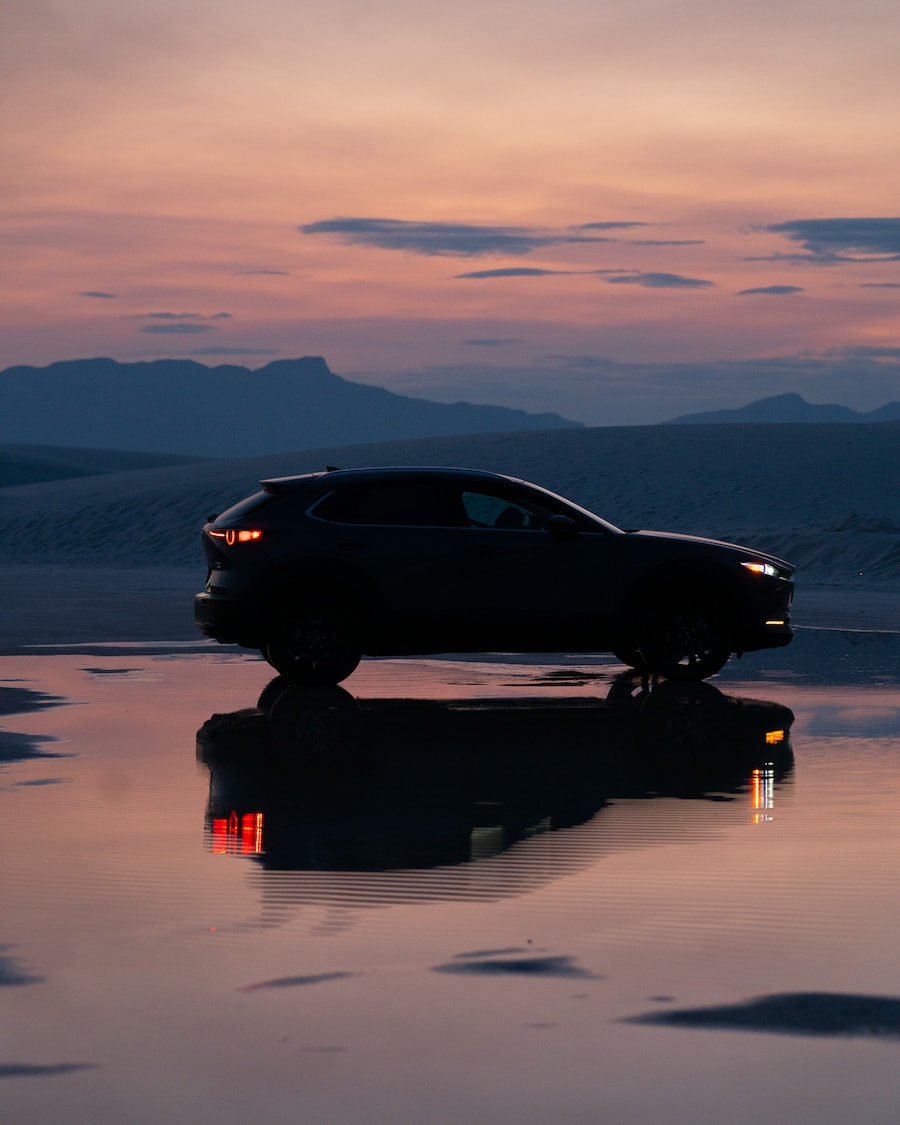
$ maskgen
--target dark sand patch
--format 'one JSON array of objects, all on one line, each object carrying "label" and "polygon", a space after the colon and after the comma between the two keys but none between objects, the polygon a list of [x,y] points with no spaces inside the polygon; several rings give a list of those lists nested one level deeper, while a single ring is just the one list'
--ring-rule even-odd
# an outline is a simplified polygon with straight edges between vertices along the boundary
[{"label": "dark sand patch", "polygon": [[651,1013],[631,1018],[623,1022],[701,1029],[747,1031],[778,1034],[838,1037],[861,1037],[900,1038],[900,998],[822,992],[779,993],[729,1005]]},{"label": "dark sand patch", "polygon": [[434,972],[491,976],[519,976],[601,980],[601,976],[580,966],[574,958],[566,955],[519,958],[494,957],[478,958],[465,958],[433,967]]}]

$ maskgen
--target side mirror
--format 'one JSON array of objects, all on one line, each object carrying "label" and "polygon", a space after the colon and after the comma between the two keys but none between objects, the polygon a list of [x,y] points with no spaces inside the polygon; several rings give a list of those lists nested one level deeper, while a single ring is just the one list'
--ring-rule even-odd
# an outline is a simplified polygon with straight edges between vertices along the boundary
[{"label": "side mirror", "polygon": [[545,525],[545,529],[553,540],[572,540],[578,538],[579,532],[577,522],[568,516],[558,514],[551,517]]}]

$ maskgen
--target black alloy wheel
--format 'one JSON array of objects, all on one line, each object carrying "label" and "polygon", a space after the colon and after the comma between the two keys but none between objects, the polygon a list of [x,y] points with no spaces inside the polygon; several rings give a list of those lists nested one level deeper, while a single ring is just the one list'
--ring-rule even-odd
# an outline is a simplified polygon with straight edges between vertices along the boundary
[{"label": "black alloy wheel", "polygon": [[647,670],[654,675],[666,678],[693,681],[703,680],[720,671],[732,654],[724,626],[725,614],[720,610],[704,606],[698,598],[682,597],[679,601],[660,605],[646,616],[639,653]]},{"label": "black alloy wheel", "polygon": [[321,685],[336,684],[347,678],[357,667],[362,656],[355,616],[350,607],[331,600],[296,611],[281,625],[275,628],[263,650],[264,657],[282,676],[296,684]]}]

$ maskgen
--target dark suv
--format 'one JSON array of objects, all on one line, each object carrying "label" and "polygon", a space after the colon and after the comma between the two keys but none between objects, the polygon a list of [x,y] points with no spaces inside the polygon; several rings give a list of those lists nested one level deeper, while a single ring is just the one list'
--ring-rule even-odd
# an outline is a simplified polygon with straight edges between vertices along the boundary
[{"label": "dark suv", "polygon": [[573,503],[525,481],[481,471],[439,468],[379,468],[328,471],[263,481],[261,490],[208,521],[201,533],[209,570],[205,591],[195,596],[195,622],[209,638],[259,649],[276,670],[299,683],[337,683],[352,673],[363,655],[406,655],[445,652],[610,652],[641,671],[669,678],[702,679],[717,672],[732,654],[789,644],[792,565],[746,547],[690,536],[622,530]]}]

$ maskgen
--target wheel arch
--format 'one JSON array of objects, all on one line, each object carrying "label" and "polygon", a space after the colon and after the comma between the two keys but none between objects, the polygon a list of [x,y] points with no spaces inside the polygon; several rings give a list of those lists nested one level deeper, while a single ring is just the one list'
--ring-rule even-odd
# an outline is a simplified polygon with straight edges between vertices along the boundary
[{"label": "wheel arch", "polygon": [[725,614],[728,625],[739,633],[746,611],[740,595],[739,577],[723,564],[706,560],[700,561],[684,558],[668,563],[656,565],[635,577],[625,596],[625,608],[623,624],[629,633],[640,626],[660,603],[683,598],[699,599],[707,605],[714,605]]}]

